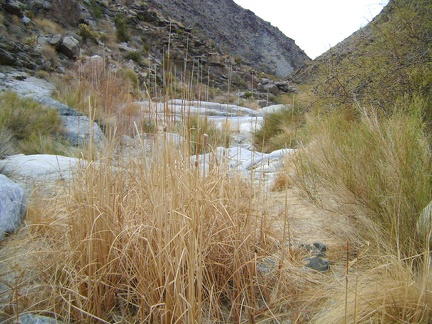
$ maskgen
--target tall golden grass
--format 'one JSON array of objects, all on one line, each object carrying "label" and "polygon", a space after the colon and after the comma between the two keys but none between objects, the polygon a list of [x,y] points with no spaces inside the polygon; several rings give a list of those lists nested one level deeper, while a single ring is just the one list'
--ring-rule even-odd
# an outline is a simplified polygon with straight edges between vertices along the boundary
[{"label": "tall golden grass", "polygon": [[43,270],[46,274],[46,284],[50,286],[52,299],[47,302],[54,313],[67,322],[109,322],[148,323],[257,322],[269,319],[275,320],[292,316],[289,305],[295,305],[298,291],[306,288],[304,276],[293,258],[282,259],[280,252],[289,237],[277,232],[275,224],[277,217],[264,213],[261,194],[246,180],[228,173],[223,165],[214,166],[205,174],[200,174],[200,168],[196,168],[183,153],[189,150],[186,143],[181,150],[167,142],[157,140],[150,153],[142,146],[142,156],[138,159],[124,159],[114,167],[109,147],[102,159],[80,168],[73,182],[45,208],[42,224],[34,226],[34,230],[46,238],[51,246],[49,254],[54,257],[48,258]]}]

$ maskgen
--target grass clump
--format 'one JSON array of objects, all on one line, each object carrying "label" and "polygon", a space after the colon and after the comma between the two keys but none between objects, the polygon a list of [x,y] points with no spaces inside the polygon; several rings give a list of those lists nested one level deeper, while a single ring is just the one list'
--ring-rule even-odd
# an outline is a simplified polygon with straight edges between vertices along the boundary
[{"label": "grass clump", "polygon": [[217,147],[229,147],[230,139],[230,134],[228,129],[221,129],[217,128],[215,124],[206,118],[201,117],[196,115],[191,115],[186,118],[185,119],[183,127],[184,129],[182,133],[185,134],[191,147],[191,154],[198,154],[205,153],[211,151]]},{"label": "grass clump", "polygon": [[10,130],[6,128],[0,127],[0,159],[4,158],[7,156],[17,153],[16,143],[16,139],[14,138],[13,134]]},{"label": "grass clump", "polygon": [[[7,92],[0,95],[0,129],[4,141],[2,145],[4,154],[10,154],[7,152],[20,152],[28,154],[35,153],[52,153],[51,148],[61,144],[57,143],[60,138],[62,130],[61,121],[56,110],[48,108],[28,99],[21,99],[15,93]],[[52,144],[47,145],[48,141]],[[43,147],[48,150],[45,151]]]},{"label": "grass clump", "polygon": [[264,118],[261,128],[254,133],[254,145],[257,150],[264,152],[270,152],[282,148],[295,148],[302,142],[302,134],[301,129],[305,121],[305,115],[302,110],[295,106],[285,106],[284,108],[272,113],[267,113]]},{"label": "grass clump", "polygon": [[56,219],[37,226],[52,243],[54,256],[47,265],[46,277],[53,292],[53,298],[46,307],[68,322],[104,321],[109,322],[119,319],[130,323],[195,322],[251,322],[287,316],[281,311],[294,302],[287,298],[291,290],[300,289],[289,279],[294,273],[285,269],[278,272],[276,265],[264,275],[258,271],[258,264],[272,256],[277,247],[269,221],[259,208],[258,199],[250,184],[236,177],[227,177],[222,168],[215,168],[204,177],[180,154],[166,143],[150,152],[152,158],[126,162],[124,169],[113,172],[110,158],[102,158],[98,164],[90,164],[80,169],[74,182],[64,194],[56,198],[45,212],[44,220]]}]

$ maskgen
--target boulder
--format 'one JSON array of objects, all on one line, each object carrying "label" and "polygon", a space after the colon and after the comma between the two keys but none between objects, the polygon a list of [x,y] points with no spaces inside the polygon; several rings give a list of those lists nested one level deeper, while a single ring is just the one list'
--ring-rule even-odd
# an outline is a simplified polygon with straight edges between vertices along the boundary
[{"label": "boulder", "polygon": [[270,113],[275,113],[279,111],[285,109],[287,109],[291,106],[289,105],[278,104],[276,105],[272,105],[264,107],[260,109],[259,108],[259,112],[261,112],[263,116]]},{"label": "boulder", "polygon": [[61,43],[62,39],[62,35],[60,34],[54,34],[49,42],[49,44],[53,45],[54,46],[59,46]]},{"label": "boulder", "polygon": [[11,0],[7,0],[4,6],[4,8],[6,11],[19,17],[23,17],[22,5],[23,4],[18,1]]},{"label": "boulder", "polygon": [[98,125],[85,116],[67,116],[61,115],[62,122],[64,129],[64,137],[71,145],[76,146],[80,146],[89,142],[91,137],[93,137],[93,144],[99,147],[101,146],[104,136],[102,131]]},{"label": "boulder", "polygon": [[46,95],[34,93],[31,93],[25,96],[25,97],[30,99],[43,105],[57,110],[60,116],[78,116],[82,115],[70,107]]},{"label": "boulder", "polygon": [[0,90],[9,90],[14,92],[21,96],[32,94],[36,94],[46,96],[48,96],[52,94],[54,90],[54,86],[46,80],[28,76],[25,72],[16,71],[6,74],[0,74]]},{"label": "boulder", "polygon": [[33,180],[39,183],[56,181],[61,180],[70,180],[74,171],[75,171],[80,162],[80,159],[56,155],[43,154],[27,155],[20,154],[16,155],[10,156],[3,160],[0,160],[0,169],[5,174],[12,178],[16,179],[16,181],[27,180]]},{"label": "boulder", "polygon": [[26,209],[26,201],[24,193],[24,189],[4,175],[0,174],[0,241],[4,238],[5,234],[10,232],[14,232],[20,225]]},{"label": "boulder", "polygon": [[65,36],[58,49],[59,51],[60,52],[64,54],[68,57],[72,59],[74,59],[78,57],[79,53],[79,42],[75,37],[71,36]]}]

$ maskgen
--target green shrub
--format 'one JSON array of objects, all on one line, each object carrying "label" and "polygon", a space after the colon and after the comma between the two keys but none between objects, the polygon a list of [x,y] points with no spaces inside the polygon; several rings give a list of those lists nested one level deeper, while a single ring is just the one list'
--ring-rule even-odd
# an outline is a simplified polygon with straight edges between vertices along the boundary
[{"label": "green shrub", "polygon": [[126,23],[126,19],[124,15],[120,14],[117,14],[114,19],[114,21],[116,29],[116,33],[118,41],[122,42],[126,42],[130,40],[130,36],[128,28]]},{"label": "green shrub", "polygon": [[103,15],[102,16],[102,11],[101,9],[95,0],[90,0],[89,5],[90,3],[90,10],[94,18],[99,19],[101,19]]},{"label": "green shrub", "polygon": [[141,60],[142,55],[141,54],[139,51],[129,51],[125,56],[126,59],[129,59],[135,62],[135,63],[139,63]]},{"label": "green shrub", "polygon": [[86,24],[82,24],[84,23],[80,24],[79,25],[79,29],[78,34],[85,40],[90,39],[96,41],[99,37],[100,36],[98,32],[92,27]]}]

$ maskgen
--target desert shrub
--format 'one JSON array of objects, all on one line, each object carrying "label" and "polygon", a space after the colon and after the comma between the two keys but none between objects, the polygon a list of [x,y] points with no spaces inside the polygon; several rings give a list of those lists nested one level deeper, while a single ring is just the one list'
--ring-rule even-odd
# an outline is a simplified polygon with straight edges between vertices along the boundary
[{"label": "desert shrub", "polygon": [[[141,116],[136,115],[132,112],[138,110],[134,109],[130,109],[132,102],[136,99],[138,78],[135,72],[129,69],[120,69],[117,71],[112,71],[105,68],[105,62],[102,60],[90,60],[78,65],[76,71],[72,70],[68,76],[56,80],[56,85],[58,90],[55,95],[57,99],[87,116],[94,118],[105,131],[110,127],[117,127],[118,135],[134,135],[135,131],[134,123],[140,125]],[[123,114],[125,107],[129,107],[126,111],[133,113],[125,116]],[[121,124],[127,121],[127,125]]]},{"label": "desert shrub", "polygon": [[427,288],[431,283],[429,266],[425,266],[425,273],[420,276],[412,271],[412,267],[402,264],[395,257],[383,256],[384,262],[380,263],[375,259],[369,258],[360,261],[360,267],[364,266],[362,262],[368,265],[368,269],[359,271],[350,270],[344,284],[334,284],[322,294],[326,298],[326,302],[321,305],[318,311],[311,319],[310,323],[405,323],[429,323],[431,316],[431,292]]},{"label": "desert shrub", "polygon": [[123,78],[129,81],[132,88],[136,89],[139,85],[139,79],[137,74],[133,69],[127,68],[123,68],[125,69],[120,69],[118,72],[119,77],[122,78]]},{"label": "desert shrub", "polygon": [[129,51],[125,56],[126,59],[129,59],[137,63],[139,63],[141,60],[142,54],[138,51]]},{"label": "desert shrub", "polygon": [[64,30],[63,29],[60,25],[51,20],[39,18],[34,18],[33,22],[34,21],[44,32],[51,34],[62,34]]},{"label": "desert shrub", "polygon": [[80,25],[79,23],[78,35],[80,35],[83,39],[84,40],[90,39],[96,42],[100,36],[100,35],[93,27],[86,24],[81,23]]},{"label": "desert shrub", "polygon": [[58,60],[57,53],[54,47],[47,44],[44,44],[41,49],[41,52],[46,61],[50,62],[52,68],[55,68],[57,65]]},{"label": "desert shrub", "polygon": [[314,144],[299,154],[296,164],[297,169],[302,176],[297,184],[310,199],[323,208],[329,208],[325,201],[335,201],[343,213],[353,215],[359,227],[359,235],[364,239],[372,242],[384,252],[404,258],[421,253],[427,248],[426,238],[418,235],[414,229],[421,211],[431,201],[432,184],[431,180],[432,164],[428,137],[425,133],[425,128],[421,118],[421,102],[407,100],[399,104],[390,116],[384,115],[375,109],[360,109],[360,120],[356,122],[348,120],[341,113],[334,113],[321,118],[308,126],[313,135]]},{"label": "desert shrub", "polygon": [[151,152],[152,162],[141,159],[127,162],[123,171],[113,172],[110,158],[103,158],[100,163],[83,166],[65,194],[57,197],[44,212],[44,219],[58,219],[41,226],[35,224],[34,229],[50,238],[53,257],[44,262],[47,284],[54,293],[46,299],[47,307],[60,317],[73,321],[111,321],[115,318],[130,322],[238,322],[262,320],[287,316],[280,311],[293,300],[286,297],[296,284],[305,283],[300,275],[293,282],[293,270],[279,268],[264,275],[257,271],[258,265],[264,258],[269,258],[276,245],[271,236],[264,238],[263,232],[270,233],[269,222],[264,221],[251,184],[236,177],[227,177],[223,167],[216,168],[205,177],[199,175],[196,169],[190,168],[189,157],[183,157],[166,143]]}]

